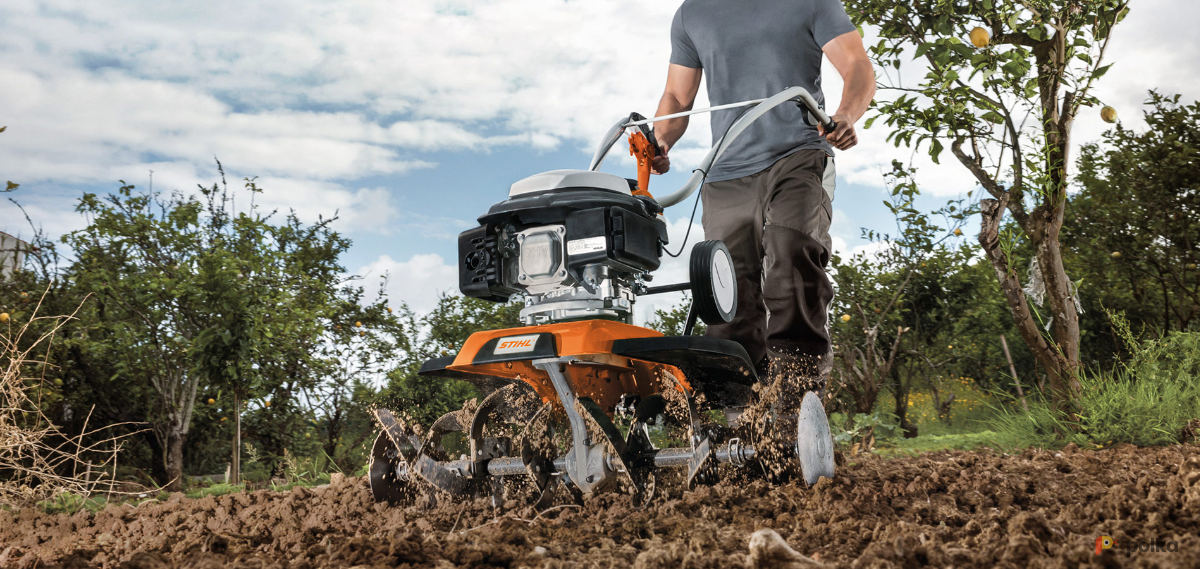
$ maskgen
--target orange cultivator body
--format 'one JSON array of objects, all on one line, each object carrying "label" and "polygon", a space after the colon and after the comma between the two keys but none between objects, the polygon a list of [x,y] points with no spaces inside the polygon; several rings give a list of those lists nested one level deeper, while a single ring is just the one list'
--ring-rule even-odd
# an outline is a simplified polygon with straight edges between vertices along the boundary
[{"label": "orange cultivator body", "polygon": [[[558,398],[549,375],[531,362],[540,357],[570,357],[575,364],[567,366],[564,372],[578,396],[590,398],[606,409],[614,409],[621,397],[629,395],[645,397],[663,390],[663,378],[667,376],[676,378],[670,388],[689,393],[691,389],[684,374],[672,365],[635,359],[615,354],[612,349],[616,342],[641,339],[663,338],[662,334],[653,330],[606,320],[586,321],[482,332],[472,335],[462,349],[444,369],[469,382],[481,384],[495,379],[526,382],[546,403]],[[432,373],[442,360],[435,360],[427,364],[426,373]]]}]

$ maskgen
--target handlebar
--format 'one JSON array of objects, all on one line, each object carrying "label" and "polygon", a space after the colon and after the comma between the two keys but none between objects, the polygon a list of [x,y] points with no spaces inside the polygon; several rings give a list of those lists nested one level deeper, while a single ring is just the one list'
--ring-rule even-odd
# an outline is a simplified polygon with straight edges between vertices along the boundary
[{"label": "handlebar", "polygon": [[806,109],[805,122],[809,124],[818,123],[828,132],[836,129],[837,125],[820,107],[810,93],[802,87],[791,87],[771,97],[700,109],[641,120],[623,118],[611,127],[604,136],[591,161],[590,170],[597,170],[613,145],[619,140],[625,129],[664,120],[719,110],[755,105],[733,123],[696,169],[686,184],[675,192],[655,200],[664,208],[675,205],[688,197],[698,189],[712,166],[739,135],[752,123],[778,105],[791,101]]}]

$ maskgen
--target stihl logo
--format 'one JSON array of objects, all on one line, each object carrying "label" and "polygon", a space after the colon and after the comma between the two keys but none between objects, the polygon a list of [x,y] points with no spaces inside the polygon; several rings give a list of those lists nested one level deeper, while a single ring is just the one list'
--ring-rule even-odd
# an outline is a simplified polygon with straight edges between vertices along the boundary
[{"label": "stihl logo", "polygon": [[512,337],[500,338],[497,343],[497,346],[494,352],[497,355],[531,352],[535,349],[538,336],[537,334]]}]

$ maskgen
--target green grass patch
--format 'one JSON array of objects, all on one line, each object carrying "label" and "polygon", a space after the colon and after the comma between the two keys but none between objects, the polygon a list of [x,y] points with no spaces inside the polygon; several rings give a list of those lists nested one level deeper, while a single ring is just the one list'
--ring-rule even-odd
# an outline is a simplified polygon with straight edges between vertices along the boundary
[{"label": "green grass patch", "polygon": [[885,440],[876,450],[877,454],[887,457],[898,456],[909,456],[929,452],[944,450],[974,450],[982,447],[999,448],[1007,448],[1011,446],[1004,441],[1002,435],[989,430],[984,431],[937,435],[925,435],[910,439],[896,438]]},{"label": "green grass patch", "polygon": [[1183,430],[1191,420],[1200,418],[1200,333],[1176,333],[1164,339],[1138,341],[1119,323],[1118,328],[1132,348],[1134,358],[1109,372],[1093,371],[1079,375],[1081,390],[1078,415],[1074,418],[1055,409],[1044,397],[1030,397],[1028,413],[1015,400],[996,407],[996,414],[989,422],[992,429],[1009,440],[1020,441],[1027,447],[1058,448],[1072,443],[1089,448],[1100,448],[1120,443],[1129,443],[1139,446],[1161,446],[1183,443]]},{"label": "green grass patch", "polygon": [[64,513],[69,514],[73,514],[82,509],[87,509],[91,511],[97,511],[103,509],[110,501],[105,497],[87,497],[73,493],[61,493],[53,499],[40,502],[37,504],[38,508],[47,513],[52,514]]},{"label": "green grass patch", "polygon": [[195,499],[202,498],[206,496],[219,496],[235,492],[239,492],[244,490],[245,486],[240,484],[218,483],[207,487],[199,488],[186,492],[184,497]]}]

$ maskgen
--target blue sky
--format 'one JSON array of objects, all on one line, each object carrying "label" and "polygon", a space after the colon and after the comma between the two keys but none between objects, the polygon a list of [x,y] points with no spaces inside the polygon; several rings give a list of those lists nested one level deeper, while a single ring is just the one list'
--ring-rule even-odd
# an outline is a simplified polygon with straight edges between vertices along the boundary
[{"label": "blue sky", "polygon": [[[82,191],[111,191],[121,179],[144,187],[153,169],[156,189],[189,191],[216,178],[213,156],[219,156],[232,180],[256,175],[265,189],[260,205],[295,210],[306,219],[339,211],[339,229],[355,241],[344,262],[349,271],[376,278],[388,272],[390,295],[421,310],[430,307],[438,292],[456,289],[455,237],[522,177],[549,169],[585,167],[596,140],[617,118],[632,111],[652,114],[666,74],[669,21],[679,2],[522,0],[290,1],[178,3],[129,0],[111,2],[7,0],[0,6],[0,121],[0,177],[23,184],[15,195],[38,225],[54,236],[83,225],[72,204]],[[1109,51],[1116,64],[1096,93],[1136,129],[1140,126],[1140,103],[1152,86],[1193,99],[1200,91],[1200,42],[1193,34],[1172,33],[1173,44],[1162,43],[1163,31],[1200,18],[1200,8],[1185,0],[1148,0],[1136,4]],[[861,146],[839,156],[839,187],[832,234],[840,252],[864,249],[859,228],[890,229],[881,174],[894,157],[917,166],[924,191],[920,206],[928,210],[975,188],[971,177],[955,162],[936,166],[923,157],[886,145],[882,126],[863,133]],[[673,153],[675,172],[652,180],[652,191],[677,187],[706,149],[710,134],[706,119],[699,119]],[[19,235],[30,233],[14,205],[0,202],[0,230]],[[1090,114],[1076,123],[1076,141],[1095,140],[1105,126]],[[667,212],[676,244],[685,229],[691,202]],[[631,177],[634,163],[617,155],[606,161],[605,170]],[[826,64],[826,99],[839,101],[841,81]],[[666,264],[660,282],[684,277],[682,263]]]}]

